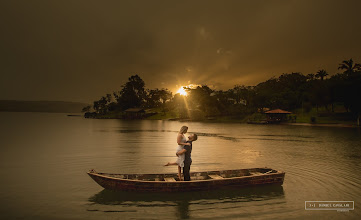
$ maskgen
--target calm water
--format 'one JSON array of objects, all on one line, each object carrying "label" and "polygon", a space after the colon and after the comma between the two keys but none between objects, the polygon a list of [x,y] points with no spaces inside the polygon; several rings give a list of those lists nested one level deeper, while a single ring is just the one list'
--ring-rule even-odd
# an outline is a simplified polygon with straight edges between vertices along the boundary
[{"label": "calm water", "polygon": [[[24,218],[29,219],[173,219],[181,218],[198,219],[300,219],[307,218],[348,219],[358,219],[361,215],[361,130],[356,128],[335,128],[292,126],[272,126],[213,123],[187,123],[164,121],[132,121],[84,119],[80,117],[68,117],[64,114],[26,113],[0,113],[0,138],[1,142],[0,167],[0,219]],[[196,132],[199,136],[198,141],[194,142],[192,155],[193,161],[191,171],[199,171],[261,167],[268,167],[286,171],[285,183],[280,187],[257,187],[234,190],[219,190],[208,192],[161,194],[153,193],[116,193],[104,190],[85,174],[91,167],[98,171],[121,173],[163,173],[176,172],[176,166],[164,167],[165,162],[175,160],[176,138],[177,131],[184,124],[189,126],[189,132]],[[304,202],[309,200],[340,201],[355,201],[355,210],[348,212],[326,211],[305,211]]]}]

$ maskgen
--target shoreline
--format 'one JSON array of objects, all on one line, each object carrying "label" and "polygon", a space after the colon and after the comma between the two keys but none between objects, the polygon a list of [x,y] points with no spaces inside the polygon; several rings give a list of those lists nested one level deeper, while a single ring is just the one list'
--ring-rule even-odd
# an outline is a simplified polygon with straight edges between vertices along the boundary
[{"label": "shoreline", "polygon": [[353,128],[361,128],[361,127],[356,125],[357,124],[347,124],[333,123],[335,124],[327,123],[295,123],[282,123],[280,124],[287,125],[301,126],[318,127],[336,127]]},{"label": "shoreline", "polygon": [[[214,123],[233,123],[242,124],[246,124],[248,123],[243,120],[219,120],[215,119],[209,120],[201,120],[181,119],[177,118],[163,119],[146,119],[148,118],[140,119],[125,119],[113,117],[95,117],[87,119],[114,119],[131,121],[134,120],[152,120],[157,121],[155,120],[162,121],[170,121],[189,122],[193,122]],[[352,128],[361,128],[361,126],[357,126],[357,124],[334,123],[316,123],[298,122],[290,123],[284,122],[286,123],[272,124],[256,124],[259,125],[267,126],[274,125],[287,125],[298,126],[319,127],[333,127]]]}]

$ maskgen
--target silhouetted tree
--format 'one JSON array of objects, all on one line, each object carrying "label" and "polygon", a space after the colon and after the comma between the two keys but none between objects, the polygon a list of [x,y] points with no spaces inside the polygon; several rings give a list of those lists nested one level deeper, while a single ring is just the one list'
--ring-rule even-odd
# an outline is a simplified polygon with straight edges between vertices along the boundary
[{"label": "silhouetted tree", "polygon": [[255,94],[254,101],[255,106],[259,108],[267,107],[270,108],[277,108],[294,109],[300,107],[302,104],[303,94],[306,89],[307,77],[299,73],[292,73],[290,74],[283,74],[278,78],[272,78],[268,80],[257,85],[254,90]]},{"label": "silhouetted tree", "polygon": [[145,102],[147,94],[146,95],[145,85],[144,81],[137,75],[135,75],[128,78],[129,81],[122,86],[122,90],[120,92],[113,94],[116,98],[119,105],[123,110],[134,107],[142,107]]},{"label": "silhouetted tree", "polygon": [[309,73],[311,74],[307,74],[307,75],[306,78],[307,76],[307,81],[310,81],[315,80],[315,74]]},{"label": "silhouetted tree", "polygon": [[243,99],[245,102],[245,98],[247,94],[247,90],[245,86],[243,85],[235,85],[233,89],[231,89],[229,95],[230,93],[231,98],[233,98],[235,100],[236,104],[240,104]]},{"label": "silhouetted tree", "polygon": [[343,63],[340,63],[338,69],[340,70],[344,70],[344,74],[345,72],[347,76],[351,75],[357,71],[361,71],[361,64],[357,63],[354,63],[352,59],[352,58],[349,60],[345,60],[341,62]]},{"label": "silhouetted tree", "polygon": [[172,91],[171,93],[168,89],[164,89],[164,88],[160,90],[159,91],[159,95],[163,105],[172,98]]},{"label": "silhouetted tree", "polygon": [[[273,77],[253,87],[252,86],[236,85],[231,89],[225,91],[221,90],[214,90],[205,85],[194,88],[184,88],[188,93],[188,97],[177,94],[173,95],[168,89],[157,89],[145,90],[145,82],[137,75],[131,76],[119,92],[113,92],[113,95],[108,94],[92,104],[96,113],[103,114],[114,111],[118,111],[133,107],[147,107],[151,108],[162,107],[163,111],[167,108],[178,111],[180,118],[192,117],[192,111],[199,119],[205,116],[218,115],[231,115],[249,113],[257,108],[282,108],[288,110],[299,108],[305,106],[310,109],[314,106],[318,109],[319,106],[324,106],[327,110],[331,103],[332,110],[335,102],[344,104],[346,110],[357,116],[359,123],[361,116],[361,105],[358,99],[359,94],[361,94],[361,64],[356,63],[352,59],[341,62],[338,69],[343,70],[343,73],[339,73],[327,78],[328,74],[324,69],[319,70],[316,74],[309,74],[306,76],[300,73],[283,74],[277,78]],[[89,111],[91,106],[89,106],[82,111]],[[116,102],[112,102],[113,96]]]},{"label": "silhouetted tree", "polygon": [[195,88],[185,88],[188,94],[187,100],[188,100],[189,107],[193,110],[200,110],[209,116],[211,115],[215,115],[219,114],[219,112],[216,106],[216,99],[214,91],[211,89],[206,85],[201,85],[203,86],[198,86]]},{"label": "silhouetted tree", "polygon": [[86,106],[82,108],[82,112],[85,112],[83,113],[88,112],[89,112],[91,108],[91,106],[89,105],[87,106]]},{"label": "silhouetted tree", "polygon": [[315,76],[317,78],[321,78],[319,79],[324,80],[324,76],[325,78],[328,74],[329,75],[326,71],[327,70],[322,69],[320,70],[319,70]]},{"label": "silhouetted tree", "polygon": [[93,104],[93,108],[97,114],[98,112],[99,114],[99,106],[100,108],[99,103],[98,101],[94,101]]},{"label": "silhouetted tree", "polygon": [[189,118],[189,113],[188,115],[189,109],[187,105],[187,97],[182,96],[178,93],[176,94],[175,94],[171,101],[171,105],[173,109],[176,109],[180,118]]},{"label": "silhouetted tree", "polygon": [[160,101],[160,96],[159,89],[150,89],[152,90],[147,90],[147,96],[146,100],[147,104],[147,107],[152,108],[159,107],[161,102]]},{"label": "silhouetted tree", "polygon": [[112,95],[110,94],[106,94],[106,97],[107,103],[110,103],[112,99]]}]

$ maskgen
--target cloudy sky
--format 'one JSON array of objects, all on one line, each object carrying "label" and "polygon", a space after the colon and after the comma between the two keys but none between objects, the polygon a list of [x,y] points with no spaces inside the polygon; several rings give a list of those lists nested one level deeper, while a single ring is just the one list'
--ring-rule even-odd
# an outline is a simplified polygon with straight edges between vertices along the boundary
[{"label": "cloudy sky", "polygon": [[191,84],[206,84],[218,89],[228,89],[236,84],[255,85],[272,77],[291,72],[314,73],[321,69],[325,69],[331,74],[337,73],[338,64],[343,60],[352,58],[357,62],[361,63],[361,12],[361,1],[341,0],[246,0],[194,0],[190,1],[156,0],[120,0],[108,1],[76,0],[72,1],[56,0],[41,0],[23,1],[0,1],[0,74],[0,99],[25,100],[55,100],[89,102],[99,99],[104,94],[120,90],[120,86],[126,82],[129,76],[136,74],[140,75],[146,83],[146,88],[167,88],[174,92],[181,86]]}]

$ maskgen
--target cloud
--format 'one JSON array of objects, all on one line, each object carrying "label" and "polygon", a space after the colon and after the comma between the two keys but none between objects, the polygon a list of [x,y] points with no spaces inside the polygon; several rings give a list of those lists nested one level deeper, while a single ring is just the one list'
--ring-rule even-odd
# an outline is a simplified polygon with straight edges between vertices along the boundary
[{"label": "cloud", "polygon": [[[223,2],[208,0],[174,2],[170,1],[110,1],[106,3],[79,0],[70,2],[66,1],[2,1],[0,7],[4,10],[0,15],[2,30],[0,37],[0,66],[3,78],[0,82],[0,99],[6,99],[91,101],[108,92],[118,90],[131,74],[138,74],[145,80],[147,88],[166,87],[174,91],[177,85],[198,84],[213,85],[219,89],[227,89],[236,84],[254,85],[273,76],[288,72],[296,71],[305,73],[316,72],[320,66],[330,72],[337,71],[338,62],[352,57],[356,62],[361,62],[361,46],[358,42],[361,37],[361,30],[357,26],[361,16],[357,9],[361,6],[359,1],[310,1],[240,1],[236,0]],[[353,30],[351,34],[345,30]]]}]

